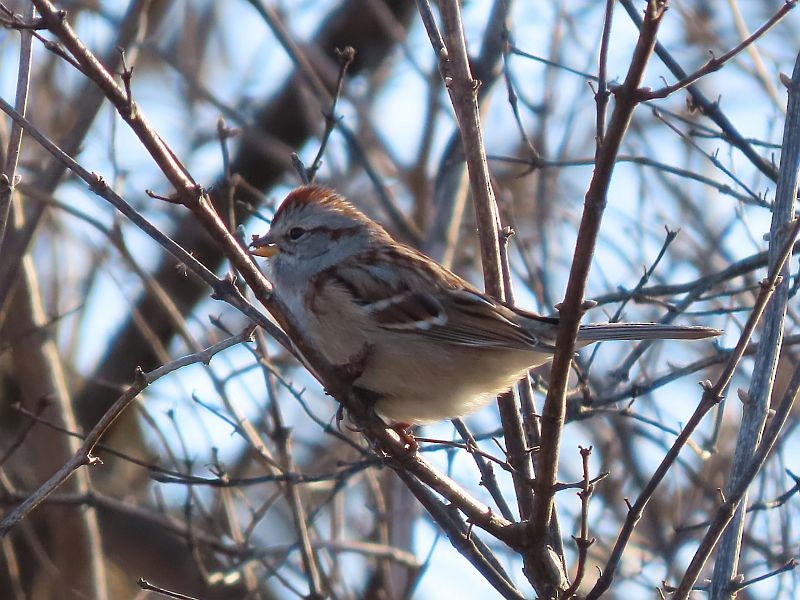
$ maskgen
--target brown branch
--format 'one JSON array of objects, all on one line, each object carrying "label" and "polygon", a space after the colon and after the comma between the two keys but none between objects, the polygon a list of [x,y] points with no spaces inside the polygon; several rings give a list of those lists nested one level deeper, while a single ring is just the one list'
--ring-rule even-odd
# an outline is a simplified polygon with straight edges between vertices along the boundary
[{"label": "brown branch", "polygon": [[82,69],[103,92],[105,96],[115,107],[120,115],[129,125],[175,189],[181,202],[187,204],[200,201],[196,185],[184,167],[176,158],[150,124],[133,100],[128,97],[126,90],[118,85],[112,76],[77,36],[67,20],[65,11],[59,10],[48,0],[32,0],[42,16],[43,22],[50,31],[59,38],[63,45],[78,62]]},{"label": "brown branch", "polygon": [[678,91],[691,85],[704,76],[720,69],[729,61],[752,44],[786,16],[797,5],[797,0],[784,0],[784,4],[780,8],[772,17],[757,30],[731,50],[719,57],[712,56],[704,65],[691,74],[685,76],[675,83],[656,90],[651,90],[646,88],[639,90],[639,101],[646,101],[664,98]]},{"label": "brown branch", "polygon": [[[11,203],[16,181],[16,173],[22,142],[22,127],[14,123],[11,130],[0,176],[0,248],[2,248],[6,229],[11,210]],[[18,113],[25,115],[30,81],[30,72],[32,52],[32,36],[30,30],[20,30],[20,53],[14,106]],[[33,19],[35,11],[31,5],[28,11],[28,18]]]},{"label": "brown branch", "polygon": [[[417,2],[424,23],[438,60],[440,72],[451,101],[461,136],[461,143],[469,176],[470,187],[478,225],[485,288],[487,293],[501,300],[506,298],[501,256],[500,239],[501,224],[489,172],[478,107],[478,92],[481,82],[473,78],[467,52],[459,2],[452,0],[440,4],[444,34],[439,33],[427,2]],[[521,476],[513,478],[520,514],[523,520],[530,520],[534,504],[532,487],[526,483],[532,478],[532,464],[521,415],[511,392],[497,399],[510,465]],[[547,589],[546,585],[540,588],[542,579],[535,570],[529,570],[529,576],[537,591]]]},{"label": "brown branch", "polygon": [[503,281],[500,265],[500,243],[499,239],[500,221],[493,189],[491,184],[483,141],[477,98],[477,91],[482,82],[472,78],[461,19],[459,2],[443,2],[441,7],[444,26],[445,51],[439,53],[440,69],[444,82],[452,103],[461,135],[466,164],[470,177],[470,185],[479,229],[481,254],[486,292],[499,299],[504,299]]},{"label": "brown branch", "polygon": [[555,487],[561,437],[566,411],[566,394],[574,348],[581,317],[587,306],[584,302],[585,289],[601,223],[614,164],[623,138],[632,118],[633,112],[638,103],[636,95],[647,64],[656,42],[656,34],[668,4],[663,0],[649,0],[645,13],[645,18],[626,78],[616,91],[616,102],[607,131],[597,151],[597,162],[586,196],[564,301],[559,307],[560,324],[548,391],[541,417],[542,440],[537,465],[537,482],[534,512],[531,524],[531,539],[539,543],[539,556],[544,561],[547,549],[541,544],[553,515]]},{"label": "brown branch", "polygon": [[578,559],[575,578],[569,587],[561,595],[561,599],[568,599],[574,596],[579,588],[585,574],[586,563],[589,549],[595,542],[594,538],[589,539],[588,513],[589,501],[594,490],[594,484],[589,476],[589,460],[592,450],[591,446],[587,448],[579,447],[583,470],[583,487],[578,493],[581,503],[580,533],[578,537],[573,536],[578,550]]},{"label": "brown branch", "polygon": [[[777,171],[773,165],[758,154],[746,138],[742,136],[723,112],[718,102],[709,100],[695,84],[691,84],[687,88],[692,100],[693,105],[699,108],[702,113],[718,125],[723,132],[726,140],[741,151],[755,167],[772,180],[777,180]],[[677,79],[682,79],[688,75],[672,56],[661,44],[657,43],[655,47],[655,52],[659,58],[673,74]],[[643,24],[638,5],[631,0],[618,0],[634,23],[641,31]]]},{"label": "brown branch", "polygon": [[82,445],[66,463],[23,502],[7,514],[0,523],[0,538],[4,536],[27,515],[76,472],[80,467],[101,464],[100,460],[92,454],[100,439],[113,423],[146,387],[166,375],[189,364],[202,363],[207,364],[215,354],[250,338],[253,329],[249,327],[241,333],[222,341],[198,353],[190,354],[147,373],[137,371],[135,383],[125,391],[86,436]]}]

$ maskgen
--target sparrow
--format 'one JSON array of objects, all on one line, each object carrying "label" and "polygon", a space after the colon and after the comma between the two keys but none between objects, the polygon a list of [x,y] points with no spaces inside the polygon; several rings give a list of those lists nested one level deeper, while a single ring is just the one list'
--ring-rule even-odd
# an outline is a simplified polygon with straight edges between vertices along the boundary
[{"label": "sparrow", "polygon": [[[390,423],[404,426],[425,424],[467,415],[479,409],[517,382],[529,370],[553,359],[559,319],[542,316],[495,299],[419,251],[393,239],[386,230],[331,189],[311,184],[291,190],[276,212],[267,234],[252,239],[251,254],[268,258],[265,271],[303,339],[333,365],[346,366],[360,360],[360,371],[353,385],[372,394],[376,412]],[[606,323],[581,326],[577,336],[577,348],[599,341],[665,339],[700,339],[718,336],[722,331],[707,327],[644,323]]]}]

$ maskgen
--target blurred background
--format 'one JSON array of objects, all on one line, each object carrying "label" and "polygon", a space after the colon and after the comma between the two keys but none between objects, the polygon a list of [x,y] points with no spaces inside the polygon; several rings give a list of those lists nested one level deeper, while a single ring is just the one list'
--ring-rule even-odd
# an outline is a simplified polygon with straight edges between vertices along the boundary
[{"label": "blurred background", "polygon": [[[104,465],[82,470],[1,541],[0,598],[157,597],[137,586],[138,579],[197,598],[294,598],[309,594],[303,544],[311,546],[327,594],[334,598],[489,598],[497,593],[454,547],[356,432],[335,426],[336,404],[299,363],[259,330],[254,341],[235,345],[203,363],[180,368],[149,386],[115,424],[96,453]],[[78,35],[112,73],[133,66],[132,97],[198,184],[210,189],[217,211],[232,231],[263,235],[279,200],[300,182],[290,156],[313,163],[329,118],[336,120],[317,176],[387,227],[398,240],[416,246],[482,287],[474,213],[452,108],[415,3],[408,0],[59,1]],[[701,398],[698,380],[714,379],[739,335],[766,271],[766,249],[787,99],[778,74],[791,73],[800,40],[796,10],[730,63],[696,84],[709,103],[704,109],[685,90],[638,107],[616,167],[587,296],[600,302],[586,320],[661,321],[717,327],[727,332],[715,342],[602,345],[577,359],[558,479],[576,483],[583,475],[579,446],[592,446],[591,476],[608,473],[597,485],[588,510],[592,545],[583,588],[591,587],[627,514],[625,499],[635,499]],[[0,254],[0,511],[15,506],[60,467],[135,376],[238,334],[248,323],[152,241],[25,135],[17,174],[20,178]],[[514,228],[507,251],[518,305],[547,314],[562,300],[595,151],[598,55],[605,14],[604,1],[464,1],[464,27],[479,92],[486,148],[503,224]],[[218,248],[184,207],[148,197],[173,191],[146,151],[94,85],[56,53],[34,38],[27,115],[38,128],[85,168],[100,175],[141,214],[221,277],[231,270]],[[742,408],[737,388],[747,389],[753,365],[746,357],[726,399],[702,425],[650,504],[619,566],[612,597],[649,597],[678,583],[726,486]],[[771,573],[800,554],[798,416],[796,409],[750,493],[739,567],[745,581]],[[782,1],[673,0],[658,36],[669,56],[689,73],[738,44],[779,10]],[[500,513],[469,453],[446,444],[460,438],[449,423],[423,428],[425,457]],[[608,49],[608,82],[624,79],[638,33],[625,5],[641,16],[644,1],[617,2]],[[20,32],[0,29],[0,96],[13,105],[18,81]],[[483,450],[504,461],[502,433],[495,405],[465,419]],[[568,565],[574,565],[582,505],[572,488],[556,496]],[[741,598],[791,598],[799,582],[789,568],[741,590]],[[779,402],[795,366],[796,302],[790,302],[774,397]],[[520,558],[499,542],[484,536],[517,587],[530,597]],[[655,89],[677,80],[661,58],[652,58],[644,84]],[[333,116],[331,102],[346,45],[356,49]],[[508,472],[495,468],[500,488],[514,513],[514,489]],[[540,409],[548,378],[546,366],[530,375]],[[12,121],[0,117],[0,148],[4,164]],[[29,3],[11,0],[2,5],[28,19]],[[790,294],[798,288],[793,259]]]}]

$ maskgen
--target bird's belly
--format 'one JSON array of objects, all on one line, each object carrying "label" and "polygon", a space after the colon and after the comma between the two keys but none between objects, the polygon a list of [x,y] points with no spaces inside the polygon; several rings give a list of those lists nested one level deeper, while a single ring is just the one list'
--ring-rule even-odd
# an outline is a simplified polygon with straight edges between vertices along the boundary
[{"label": "bird's belly", "polygon": [[366,356],[365,370],[355,385],[373,391],[380,397],[376,404],[377,413],[392,422],[422,424],[435,422],[468,414],[480,409],[500,393],[509,389],[526,371],[529,365],[544,362],[529,351],[475,349],[458,346],[437,345],[433,353],[427,343],[410,340],[398,344],[382,345],[380,352],[373,348]]},{"label": "bird's belly", "polygon": [[542,364],[551,358],[547,353],[522,350],[479,349],[430,341],[414,334],[394,333],[373,328],[361,310],[351,302],[341,302],[329,297],[317,304],[315,312],[307,310],[300,295],[291,295],[290,290],[282,289],[282,299],[294,316],[308,342],[334,366],[364,370],[353,384],[376,393],[376,412],[391,422],[420,424],[431,423],[472,413],[486,405],[498,394],[507,390],[523,375],[528,367]]}]

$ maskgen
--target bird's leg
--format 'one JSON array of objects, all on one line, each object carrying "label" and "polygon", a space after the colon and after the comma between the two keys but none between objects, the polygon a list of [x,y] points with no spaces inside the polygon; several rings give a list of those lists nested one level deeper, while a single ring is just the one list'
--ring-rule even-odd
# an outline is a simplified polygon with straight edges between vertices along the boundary
[{"label": "bird's leg", "polygon": [[[368,353],[370,349],[369,344],[364,344],[361,350],[350,358],[348,362],[334,367],[337,376],[349,386],[354,387],[354,382],[360,377],[364,370]],[[337,427],[341,432],[341,424],[344,419],[344,405],[339,403],[335,416]],[[359,431],[359,428],[350,428],[354,431]]]},{"label": "bird's leg", "polygon": [[[379,423],[382,426],[396,433],[405,450],[412,454],[418,450],[419,444],[409,430],[414,426],[409,423],[397,423],[387,424],[383,418],[375,411],[375,404],[380,399],[379,395],[370,390],[354,387],[354,389],[366,402],[366,409],[368,413],[365,418],[369,422]],[[361,431],[362,427],[356,427],[352,430]]]},{"label": "bird's leg", "polygon": [[[366,418],[370,420],[374,419],[383,423],[382,419],[374,410],[375,404],[380,396],[372,391],[354,385],[355,381],[360,377],[364,370],[371,347],[366,343],[359,352],[352,356],[346,364],[337,367],[337,375],[349,383],[358,394],[367,401],[369,414]],[[419,445],[409,430],[413,425],[409,423],[396,423],[387,427],[397,434],[405,449],[412,453],[418,451]],[[336,415],[337,425],[340,425],[344,415],[343,406],[339,405]],[[361,430],[357,426],[354,430]]]},{"label": "bird's leg", "polygon": [[340,432],[342,429],[342,422],[344,419],[344,405],[339,403],[335,415],[335,419],[337,428]]}]

